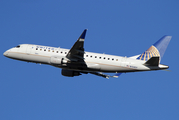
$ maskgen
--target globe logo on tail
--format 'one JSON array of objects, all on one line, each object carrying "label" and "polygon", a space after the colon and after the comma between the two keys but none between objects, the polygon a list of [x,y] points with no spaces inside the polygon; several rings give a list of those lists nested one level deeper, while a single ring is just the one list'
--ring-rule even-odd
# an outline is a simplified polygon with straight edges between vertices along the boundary
[{"label": "globe logo on tail", "polygon": [[151,57],[155,56],[159,56],[160,58],[160,54],[156,47],[152,45],[152,46],[139,56],[137,59],[146,61],[150,59]]}]

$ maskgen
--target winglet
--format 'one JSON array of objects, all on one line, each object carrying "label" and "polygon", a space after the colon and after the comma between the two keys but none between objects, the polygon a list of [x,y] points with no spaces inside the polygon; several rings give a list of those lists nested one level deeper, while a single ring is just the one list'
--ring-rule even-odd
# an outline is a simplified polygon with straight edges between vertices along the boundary
[{"label": "winglet", "polygon": [[85,29],[79,38],[80,39],[85,39],[85,37],[87,29]]}]

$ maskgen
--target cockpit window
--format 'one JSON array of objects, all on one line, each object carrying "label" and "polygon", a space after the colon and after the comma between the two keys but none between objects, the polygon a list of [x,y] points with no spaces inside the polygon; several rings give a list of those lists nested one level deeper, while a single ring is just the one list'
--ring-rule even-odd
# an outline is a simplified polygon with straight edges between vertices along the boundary
[{"label": "cockpit window", "polygon": [[20,45],[19,45],[17,46],[16,47],[16,48],[20,48]]}]

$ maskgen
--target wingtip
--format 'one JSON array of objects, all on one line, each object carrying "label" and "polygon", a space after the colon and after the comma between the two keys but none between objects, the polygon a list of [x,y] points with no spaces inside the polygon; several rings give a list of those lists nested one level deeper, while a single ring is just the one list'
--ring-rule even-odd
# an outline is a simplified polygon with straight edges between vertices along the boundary
[{"label": "wingtip", "polygon": [[85,39],[85,37],[87,29],[85,29],[81,35],[80,37],[81,39]]},{"label": "wingtip", "polygon": [[111,77],[117,78],[123,73],[118,73],[113,76]]}]

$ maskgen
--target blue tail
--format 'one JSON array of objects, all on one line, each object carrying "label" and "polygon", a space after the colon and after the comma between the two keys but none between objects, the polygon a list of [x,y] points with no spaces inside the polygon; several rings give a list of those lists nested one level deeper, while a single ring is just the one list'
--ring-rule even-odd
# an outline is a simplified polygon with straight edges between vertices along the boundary
[{"label": "blue tail", "polygon": [[169,43],[172,37],[173,36],[165,36],[163,37],[154,44],[148,49],[137,58],[137,59],[147,61],[152,57],[155,56],[159,56],[161,62],[161,58],[162,58]]}]

